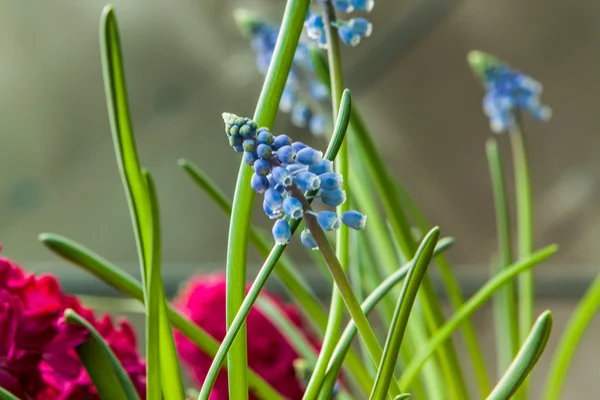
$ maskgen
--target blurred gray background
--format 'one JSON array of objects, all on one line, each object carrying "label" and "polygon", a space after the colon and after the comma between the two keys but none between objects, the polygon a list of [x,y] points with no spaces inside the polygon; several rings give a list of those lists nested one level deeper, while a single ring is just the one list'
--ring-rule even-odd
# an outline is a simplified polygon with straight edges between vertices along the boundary
[{"label": "blurred gray background", "polygon": [[[540,292],[558,312],[557,333],[576,299],[600,267],[600,157],[596,98],[600,84],[596,78],[600,63],[600,3],[593,0],[461,0],[377,1],[373,12],[374,34],[357,48],[344,50],[346,83],[374,132],[388,163],[444,234],[458,238],[450,254],[468,292],[487,275],[487,265],[496,245],[492,198],[483,143],[491,134],[481,108],[482,91],[466,65],[466,53],[473,48],[491,52],[544,83],[544,101],[554,109],[553,119],[545,125],[526,119],[534,186],[536,245],[559,242],[561,252],[538,271]],[[35,240],[39,232],[55,232],[75,239],[106,257],[135,270],[136,253],[126,204],[113,153],[103,89],[98,40],[98,20],[104,1],[6,1],[0,2],[0,237],[5,253],[32,270],[57,271],[69,289],[84,292],[103,291],[97,282],[57,259]],[[227,193],[232,194],[239,159],[224,141],[221,111],[251,116],[262,82],[247,42],[237,31],[231,15],[232,8],[243,7],[259,11],[278,24],[284,1],[176,0],[169,2],[131,0],[115,2],[122,35],[132,115],[142,162],[155,176],[161,201],[167,281],[174,283],[194,270],[223,267],[229,222],[180,170],[175,161],[184,156],[201,166]],[[592,339],[577,361],[583,372],[573,374],[568,398],[582,399],[600,390],[585,362],[600,359],[600,348]],[[324,143],[291,126],[287,114],[277,119],[277,130],[324,148]],[[511,167],[506,137],[498,137],[504,151],[506,166]],[[490,315],[480,314],[481,330],[486,333]],[[599,337],[599,324],[587,337]],[[299,245],[294,243],[291,250],[299,253]],[[256,222],[266,224],[260,214]]]}]

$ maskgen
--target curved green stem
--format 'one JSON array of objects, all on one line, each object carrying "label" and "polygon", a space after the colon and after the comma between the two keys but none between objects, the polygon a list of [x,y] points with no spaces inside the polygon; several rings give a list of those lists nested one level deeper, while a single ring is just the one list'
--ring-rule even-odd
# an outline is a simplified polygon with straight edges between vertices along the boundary
[{"label": "curved green stem", "polygon": [[600,308],[600,273],[591,285],[571,316],[566,326],[550,364],[551,368],[547,376],[544,391],[542,398],[546,400],[558,400],[562,398],[562,391],[570,365],[583,336],[590,323]]},{"label": "curved green stem", "polygon": [[[228,326],[232,323],[245,297],[247,248],[249,239],[254,193],[250,185],[252,169],[241,161],[234,195],[232,213],[229,232],[226,269],[227,285],[226,318]],[[273,55],[256,108],[254,119],[258,126],[272,128],[278,109],[279,104],[289,73],[308,9],[311,0],[288,0]],[[248,395],[247,374],[247,362],[246,329],[243,325],[229,355],[229,371],[228,376],[230,397],[234,399],[247,399]]]}]

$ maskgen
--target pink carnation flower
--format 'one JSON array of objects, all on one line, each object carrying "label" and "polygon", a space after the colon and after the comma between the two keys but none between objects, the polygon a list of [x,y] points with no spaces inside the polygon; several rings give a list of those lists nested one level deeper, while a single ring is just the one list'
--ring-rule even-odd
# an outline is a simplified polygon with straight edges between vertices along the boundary
[{"label": "pink carnation flower", "polygon": [[137,353],[135,336],[131,327],[127,322],[122,322],[118,328],[114,327],[108,316],[97,320],[91,310],[84,308],[76,298],[63,293],[56,278],[52,276],[27,274],[16,264],[7,258],[0,257],[0,386],[22,399],[67,400],[99,399],[95,390],[74,349],[87,338],[87,332],[79,326],[68,324],[63,320],[63,312],[70,307],[95,326],[111,347],[126,369],[140,394],[144,397],[145,385],[145,363]]},{"label": "pink carnation flower", "polygon": [[[247,316],[248,348],[248,360],[250,367],[285,397],[293,400],[302,398],[303,388],[296,375],[293,364],[299,356],[276,327],[261,313],[254,307]],[[226,294],[225,276],[221,272],[209,275],[193,277],[182,290],[174,302],[175,306],[198,325],[219,341],[223,340],[226,332],[225,310]],[[175,338],[180,356],[193,380],[198,384],[202,383],[213,360],[181,334],[176,331]],[[305,332],[310,337],[297,309],[283,304],[273,296],[263,291],[261,295],[267,296],[277,304],[299,329]],[[223,400],[229,398],[226,372],[221,371],[211,394],[210,400]]]}]

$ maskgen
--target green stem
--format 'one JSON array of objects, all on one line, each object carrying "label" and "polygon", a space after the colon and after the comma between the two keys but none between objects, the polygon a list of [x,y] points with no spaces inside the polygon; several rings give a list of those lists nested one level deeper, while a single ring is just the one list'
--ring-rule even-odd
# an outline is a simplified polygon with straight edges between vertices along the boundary
[{"label": "green stem", "polygon": [[[309,381],[303,399],[317,398],[321,384],[325,376],[328,364],[340,335],[344,305],[338,288],[336,277],[333,276],[336,281],[332,289],[332,295],[326,332],[320,353],[312,375]],[[331,23],[336,21],[335,12],[331,0],[325,0],[321,3],[323,10],[322,14],[328,48],[329,72],[333,117],[335,121],[343,89],[343,79],[339,41],[336,27]],[[346,281],[347,279],[345,274],[349,265],[348,230],[347,226],[342,226],[337,232],[336,260]],[[345,177],[348,177],[348,155],[347,142],[345,140],[335,161],[336,172]],[[340,205],[337,209],[338,214],[348,210],[350,203],[348,199],[344,204]],[[350,197],[346,179],[341,189],[346,191],[346,197]],[[330,261],[324,257],[328,265]],[[315,234],[311,227],[311,233]],[[308,226],[309,221],[306,220]]]},{"label": "green stem", "polygon": [[568,321],[555,352],[552,360],[549,365],[551,366],[546,381],[544,392],[542,398],[546,400],[558,400],[562,398],[562,391],[569,368],[577,349],[581,345],[581,340],[590,323],[600,308],[600,273],[591,285],[571,316]]},{"label": "green stem", "polygon": [[[516,114],[517,126],[509,133],[513,157],[517,214],[518,246],[518,258],[522,259],[530,255],[533,250],[533,217],[532,192],[527,152],[525,142],[525,138],[521,126],[520,116]],[[527,271],[518,278],[519,342],[523,342],[527,336],[534,320],[534,278],[533,271]],[[525,381],[515,397],[526,400],[528,389],[528,381]]]},{"label": "green stem", "polygon": [[456,329],[477,310],[500,288],[509,281],[513,279],[518,275],[537,265],[548,258],[555,253],[558,249],[556,245],[551,245],[514,264],[490,280],[483,286],[467,301],[460,307],[452,317],[448,319],[444,325],[432,336],[426,346],[420,349],[411,362],[407,365],[399,382],[400,387],[408,387],[413,380],[417,375],[420,369],[428,358],[435,353],[436,349],[449,339]]},{"label": "green stem", "polygon": [[[254,193],[250,185],[252,169],[241,161],[233,201],[233,206],[229,232],[226,270],[227,282],[226,321],[228,326],[232,323],[245,297],[247,251],[251,221]],[[272,128],[278,110],[278,106],[289,74],[310,2],[310,0],[288,0],[273,55],[256,108],[254,119],[258,126]],[[243,325],[229,353],[229,371],[228,376],[230,398],[235,400],[248,398],[246,329]]]},{"label": "green stem", "polygon": [[[339,291],[341,296],[344,301],[349,312],[357,327],[359,332],[369,351],[373,360],[374,364],[378,366],[382,355],[382,350],[372,329],[357,299],[353,292],[345,272],[335,254],[324,232],[317,221],[316,217],[312,213],[310,205],[297,187],[291,187],[291,194],[302,202],[305,211],[304,218],[316,242],[319,246],[319,250],[322,254]],[[312,399],[316,397],[320,390],[325,375],[318,377],[318,384],[309,385],[304,395],[304,399]],[[392,397],[400,393],[400,389],[394,381],[390,388],[389,392]],[[310,380],[316,382],[315,378]]]},{"label": "green stem", "polygon": [[[499,261],[494,275],[508,267],[513,260],[511,244],[510,219],[503,171],[497,142],[493,139],[489,139],[486,144],[486,149],[491,178],[495,204]],[[510,282],[496,294],[494,301],[494,311],[496,334],[498,371],[499,377],[508,368],[518,351],[519,335],[517,320],[517,313],[515,301],[516,296],[513,283]]]}]

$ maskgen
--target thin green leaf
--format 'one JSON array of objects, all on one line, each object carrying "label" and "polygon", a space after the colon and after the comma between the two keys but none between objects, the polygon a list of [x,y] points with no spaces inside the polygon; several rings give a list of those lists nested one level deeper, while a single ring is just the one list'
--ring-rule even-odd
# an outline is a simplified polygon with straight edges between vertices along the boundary
[{"label": "thin green leaf", "polygon": [[505,284],[521,273],[537,265],[548,258],[555,253],[559,248],[555,245],[545,247],[541,250],[534,253],[529,257],[514,264],[490,280],[482,287],[466,302],[456,312],[438,331],[434,333],[426,346],[419,351],[413,360],[407,365],[399,382],[401,387],[408,387],[417,374],[419,370],[425,362],[436,350],[441,345],[448,340],[461,323],[472,315],[476,311],[500,288]]},{"label": "thin green leaf", "polygon": [[[45,246],[58,255],[89,272],[120,292],[143,303],[144,297],[142,284],[133,277],[105,259],[79,244],[71,240],[58,235],[45,233],[40,235],[39,239]],[[219,344],[211,335],[177,311],[169,307],[167,311],[168,317],[174,327],[209,356],[214,356],[219,348]],[[250,371],[249,378],[250,389],[259,398],[267,400],[283,400],[282,396],[276,391],[254,371]]]},{"label": "thin green leaf", "polygon": [[[344,330],[340,340],[337,345],[327,370],[326,380],[325,384],[328,390],[332,390],[340,371],[347,352],[351,345],[353,340],[357,333],[357,329],[354,322],[350,321]],[[404,279],[412,265],[410,263],[404,265],[383,281],[365,300],[361,306],[365,314],[370,313],[375,307],[392,289],[397,284]],[[447,248],[448,241],[440,240],[434,251],[434,255],[438,255]]]},{"label": "thin green leaf", "polygon": [[[153,390],[159,389],[154,393],[148,391],[149,398],[155,398],[161,400],[161,389],[165,400],[182,400],[186,398],[178,357],[171,329],[167,315],[167,301],[165,297],[161,268],[162,253],[161,248],[161,231],[158,201],[154,181],[148,171],[143,171],[152,212],[152,239],[151,262],[148,274],[148,285],[147,344],[148,370],[155,369],[151,375],[153,379],[159,378],[158,382],[152,383],[147,379],[149,385],[153,385]],[[151,362],[155,363],[154,367]]]},{"label": "thin green leaf", "polygon": [[14,396],[14,395],[5,389],[0,387],[0,400],[19,400],[18,397]]},{"label": "thin green leaf", "polygon": [[[499,260],[493,272],[494,275],[508,267],[513,260],[511,245],[510,219],[503,171],[497,142],[493,139],[487,139],[486,150],[491,178],[495,204]],[[516,297],[513,283],[509,282],[504,288],[500,289],[494,297],[493,306],[494,312],[497,348],[498,374],[507,369],[518,350],[519,336],[517,320]]]},{"label": "thin green leaf", "polygon": [[395,397],[394,400],[403,400],[407,399],[411,397],[411,394],[409,393],[403,393],[405,394],[401,394]]},{"label": "thin green leaf", "polygon": [[551,311],[546,311],[538,318],[516,356],[514,360],[496,386],[487,398],[487,400],[503,400],[510,399],[523,383],[543,353],[551,333],[553,320]]},{"label": "thin green leaf", "polygon": [[402,341],[407,326],[411,311],[432,256],[439,236],[439,228],[434,228],[426,235],[416,253],[403,285],[401,293],[398,300],[384,348],[383,354],[370,398],[376,400],[381,400],[385,399],[389,385],[393,377],[394,370]]},{"label": "thin green leaf", "polygon": [[90,323],[71,309],[65,310],[65,319],[67,323],[76,324],[80,325],[89,332],[89,338],[84,342],[76,347],[76,351],[99,395],[103,399],[120,400],[139,400],[136,390],[125,370],[111,349],[102,337]]},{"label": "thin green leaf", "polygon": [[562,391],[570,366],[578,348],[581,344],[581,340],[586,332],[592,319],[596,316],[600,307],[600,274],[598,274],[571,315],[566,325],[550,364],[550,370],[546,378],[543,399],[550,400],[560,400],[562,397]]}]

